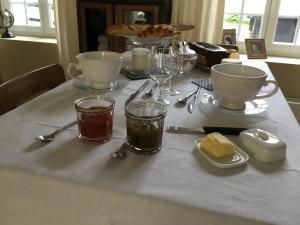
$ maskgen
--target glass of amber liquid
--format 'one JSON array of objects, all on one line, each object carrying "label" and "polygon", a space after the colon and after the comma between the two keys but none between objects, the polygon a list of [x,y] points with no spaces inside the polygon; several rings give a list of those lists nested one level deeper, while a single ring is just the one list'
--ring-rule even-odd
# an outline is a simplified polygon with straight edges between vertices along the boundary
[{"label": "glass of amber liquid", "polygon": [[74,105],[76,110],[79,130],[79,138],[89,141],[105,142],[109,140],[112,136],[113,114],[115,102],[113,98],[96,95],[84,97],[75,101]]}]

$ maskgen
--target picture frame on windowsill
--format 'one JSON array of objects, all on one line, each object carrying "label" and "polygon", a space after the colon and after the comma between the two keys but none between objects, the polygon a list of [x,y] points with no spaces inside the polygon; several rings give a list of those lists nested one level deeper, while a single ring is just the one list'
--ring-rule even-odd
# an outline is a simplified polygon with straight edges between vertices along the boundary
[{"label": "picture frame on windowsill", "polygon": [[248,59],[266,59],[267,57],[267,55],[265,45],[265,40],[263,39],[245,39],[245,43],[247,55]]},{"label": "picture frame on windowsill", "polygon": [[236,45],[236,29],[223,29],[222,42],[223,45]]}]

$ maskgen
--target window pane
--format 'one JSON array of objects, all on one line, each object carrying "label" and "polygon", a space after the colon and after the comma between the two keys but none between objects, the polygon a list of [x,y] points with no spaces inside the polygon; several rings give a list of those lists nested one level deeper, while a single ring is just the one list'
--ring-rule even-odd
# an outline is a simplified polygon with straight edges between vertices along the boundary
[{"label": "window pane", "polygon": [[225,13],[224,17],[223,28],[226,29],[236,29],[237,31],[239,24],[240,20],[240,16],[238,15],[226,15]]},{"label": "window pane", "polygon": [[17,25],[26,25],[26,13],[25,6],[24,4],[14,3],[15,4],[11,4],[12,12],[14,16],[14,24]]},{"label": "window pane", "polygon": [[240,41],[244,41],[245,38],[258,38],[259,36],[260,29],[261,25],[261,21],[262,17],[260,16],[250,16],[244,15],[242,21],[240,34],[238,38]]},{"label": "window pane", "polygon": [[300,14],[300,1],[298,0],[281,0],[279,11],[279,16],[299,16]]},{"label": "window pane", "polygon": [[37,6],[35,5],[28,5],[27,8],[28,24],[30,26],[41,26],[40,19],[40,14],[38,4]]},{"label": "window pane", "polygon": [[245,0],[244,9],[244,14],[256,14],[260,15],[264,14],[264,12],[266,5],[266,0]]},{"label": "window pane", "polygon": [[242,4],[243,0],[226,0],[225,3],[225,13],[240,13],[242,8]]},{"label": "window pane", "polygon": [[298,20],[297,18],[279,18],[277,24],[277,26],[274,41],[277,42],[293,43],[294,39],[295,32]]},{"label": "window pane", "polygon": [[49,24],[50,22],[49,26],[52,28],[55,28],[55,19],[54,10],[54,6],[53,5],[49,5],[48,10],[49,8],[49,17],[50,15]]}]

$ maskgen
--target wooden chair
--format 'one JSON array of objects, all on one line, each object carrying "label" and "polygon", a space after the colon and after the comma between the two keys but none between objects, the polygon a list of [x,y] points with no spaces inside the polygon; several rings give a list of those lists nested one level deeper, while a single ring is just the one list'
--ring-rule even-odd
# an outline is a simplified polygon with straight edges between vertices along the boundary
[{"label": "wooden chair", "polygon": [[0,115],[9,111],[24,103],[34,97],[40,94],[57,86],[65,81],[65,77],[63,69],[61,65],[57,64],[53,64],[27,73],[17,77],[4,83],[0,85]]}]

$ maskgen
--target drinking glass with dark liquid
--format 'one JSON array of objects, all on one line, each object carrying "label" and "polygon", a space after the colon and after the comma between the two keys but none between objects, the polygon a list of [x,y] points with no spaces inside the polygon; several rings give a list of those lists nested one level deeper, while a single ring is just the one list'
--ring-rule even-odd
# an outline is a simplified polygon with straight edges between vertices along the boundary
[{"label": "drinking glass with dark liquid", "polygon": [[115,102],[113,98],[96,95],[92,95],[94,96],[89,96],[81,98],[75,101],[75,108],[77,113],[77,117],[79,130],[79,138],[89,141],[105,142],[112,137],[113,115],[114,108]]},{"label": "drinking glass with dark liquid", "polygon": [[158,152],[161,148],[163,133],[164,119],[166,115],[166,107],[160,103],[152,101],[141,101],[137,102],[132,102],[126,106],[126,112],[127,138],[128,143],[132,150],[137,153],[141,153],[145,154]]}]

